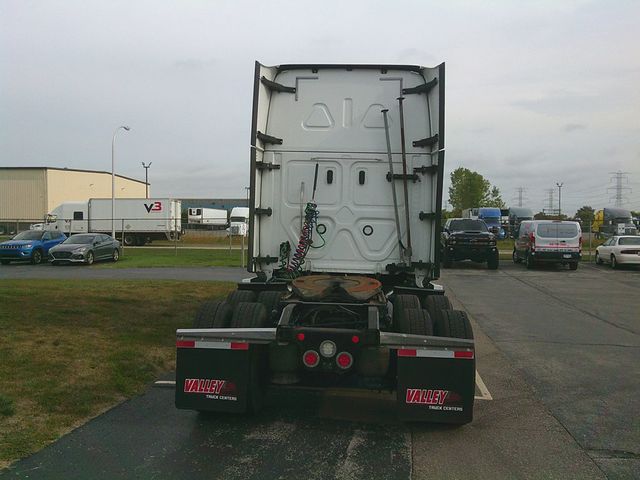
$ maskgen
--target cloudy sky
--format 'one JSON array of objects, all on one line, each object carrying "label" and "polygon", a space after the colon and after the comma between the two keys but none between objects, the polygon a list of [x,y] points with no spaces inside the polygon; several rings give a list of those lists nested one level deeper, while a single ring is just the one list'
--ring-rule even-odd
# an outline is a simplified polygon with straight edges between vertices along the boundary
[{"label": "cloudy sky", "polygon": [[525,187],[527,204],[539,211],[555,182],[563,182],[563,209],[572,212],[583,203],[599,207],[613,204],[609,171],[629,172],[624,198],[627,207],[640,210],[640,2],[634,0],[580,1],[367,1],[144,1],[16,1],[0,0],[0,166],[50,166],[110,170],[111,136],[116,126],[128,123],[133,130],[117,137],[117,173],[144,179],[141,161],[153,163],[150,173],[153,196],[192,197],[243,197],[248,180],[249,142],[253,63],[402,63],[432,66],[444,61],[447,65],[447,172],[461,165],[479,172],[500,188],[506,203],[513,204],[517,187]]}]

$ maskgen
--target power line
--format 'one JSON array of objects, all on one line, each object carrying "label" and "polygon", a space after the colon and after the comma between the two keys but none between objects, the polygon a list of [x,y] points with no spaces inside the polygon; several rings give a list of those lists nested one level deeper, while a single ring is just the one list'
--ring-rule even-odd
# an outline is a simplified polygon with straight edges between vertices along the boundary
[{"label": "power line", "polygon": [[522,187],[518,187],[516,188],[518,207],[523,207],[523,201],[526,200],[525,194],[526,190],[526,188]]}]

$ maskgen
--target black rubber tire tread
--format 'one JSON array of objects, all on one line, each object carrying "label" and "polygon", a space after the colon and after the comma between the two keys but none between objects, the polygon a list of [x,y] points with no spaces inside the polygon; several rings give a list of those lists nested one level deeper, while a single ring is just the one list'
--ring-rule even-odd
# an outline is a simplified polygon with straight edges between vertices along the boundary
[{"label": "black rubber tire tread", "polygon": [[231,323],[231,328],[259,328],[267,326],[268,318],[267,312],[263,304],[255,302],[240,302],[234,307]]},{"label": "black rubber tire tread", "polygon": [[241,302],[256,302],[256,297],[255,292],[247,290],[234,290],[228,294],[226,301],[229,305],[233,307],[237,306]]},{"label": "black rubber tire tread", "polygon": [[419,335],[433,335],[433,326],[431,318],[428,312],[420,308],[407,308],[402,311],[399,320],[399,329],[400,333]]},{"label": "black rubber tire tread", "polygon": [[433,318],[435,312],[442,310],[452,310],[453,308],[448,298],[444,295],[427,295],[423,302],[423,308],[427,310],[432,318]]},{"label": "black rubber tire tread", "polygon": [[517,264],[522,262],[522,260],[517,254],[515,248],[512,254],[512,260],[514,264]]},{"label": "black rubber tire tread", "polygon": [[574,271],[578,269],[578,262],[573,262],[569,264],[569,268]]},{"label": "black rubber tire tread", "polygon": [[42,263],[44,256],[41,250],[39,249],[35,249],[32,254],[30,262],[32,263],[30,264],[36,265]]},{"label": "black rubber tire tread", "polygon": [[530,253],[527,253],[527,255],[525,258],[525,265],[527,269],[533,269],[535,265],[534,261]]},{"label": "black rubber tire tread", "polygon": [[442,311],[442,315],[434,325],[436,335],[442,337],[447,337],[467,339],[473,339],[473,333],[471,324],[465,311],[450,310],[448,311]]},{"label": "black rubber tire tread", "polygon": [[446,296],[442,295],[430,295],[425,298],[423,307],[428,311],[431,318],[433,325],[442,315],[442,310],[452,310],[453,308],[449,300]]},{"label": "black rubber tire tread", "polygon": [[267,312],[268,317],[271,318],[274,310],[277,310],[280,300],[285,292],[283,291],[263,291],[258,294],[256,301],[264,305]]},{"label": "black rubber tire tread", "polygon": [[442,253],[441,260],[441,264],[443,268],[451,268],[453,263],[451,258],[449,254],[445,251]]},{"label": "black rubber tire tread", "polygon": [[603,261],[600,257],[598,252],[596,252],[595,255],[595,260],[596,264],[601,265],[603,264]]},{"label": "black rubber tire tread", "polygon": [[208,300],[202,304],[195,317],[193,323],[193,328],[227,328],[231,321],[233,311],[227,303],[217,300]]},{"label": "black rubber tire tread", "polygon": [[499,266],[499,256],[497,253],[494,255],[490,255],[487,260],[487,265],[488,269],[493,270],[497,270]]},{"label": "black rubber tire tread", "polygon": [[419,298],[415,295],[403,294],[399,294],[394,296],[393,303],[394,309],[400,309],[418,308],[416,309],[422,308],[420,302]]},{"label": "black rubber tire tread", "polygon": [[7,265],[11,262],[8,260],[1,260],[0,263],[3,265]]}]

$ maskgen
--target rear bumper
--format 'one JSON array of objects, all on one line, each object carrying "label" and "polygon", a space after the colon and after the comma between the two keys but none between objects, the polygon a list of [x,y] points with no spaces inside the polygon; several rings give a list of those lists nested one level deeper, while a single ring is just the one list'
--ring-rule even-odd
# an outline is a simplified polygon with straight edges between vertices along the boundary
[{"label": "rear bumper", "polygon": [[547,251],[536,251],[531,253],[532,258],[537,262],[560,263],[567,263],[576,262],[581,259],[581,252],[569,252]]},{"label": "rear bumper", "polygon": [[[243,412],[250,407],[253,389],[267,382],[269,377],[269,363],[273,358],[273,350],[281,349],[282,355],[293,352],[295,371],[302,379],[305,374],[315,374],[302,364],[303,352],[316,348],[313,342],[328,340],[335,341],[341,351],[342,334],[327,332],[318,339],[318,328],[299,327],[298,333],[306,333],[305,342],[315,337],[311,343],[281,342],[283,337],[290,337],[291,332],[279,333],[278,328],[196,329],[181,329],[176,332],[177,359],[175,403],[177,408],[204,411]],[[379,349],[385,353],[396,374],[384,375],[394,382],[400,419],[462,424],[472,421],[475,389],[475,349],[473,340],[403,334],[368,330],[362,334],[363,345],[359,342],[351,352],[357,364],[344,374],[360,377],[357,363],[362,349]],[[338,386],[341,382],[337,380],[335,385],[325,383],[317,388]]]},{"label": "rear bumper", "polygon": [[461,245],[448,245],[445,249],[450,258],[454,260],[462,260],[467,259],[484,261],[491,256],[498,255],[498,250],[496,246],[476,245],[463,244]]},{"label": "rear bumper", "polygon": [[616,259],[619,264],[640,264],[640,255],[636,254],[620,254],[616,256]]}]

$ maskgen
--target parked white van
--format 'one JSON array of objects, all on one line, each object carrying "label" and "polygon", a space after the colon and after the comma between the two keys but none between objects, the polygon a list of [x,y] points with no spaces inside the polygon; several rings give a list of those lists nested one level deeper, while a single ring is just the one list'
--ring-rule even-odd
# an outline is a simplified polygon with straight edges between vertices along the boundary
[{"label": "parked white van", "polygon": [[513,257],[514,264],[524,261],[528,269],[539,263],[558,263],[569,266],[571,270],[576,270],[581,257],[582,234],[579,222],[552,220],[535,220],[531,221],[522,221],[514,244]]}]

